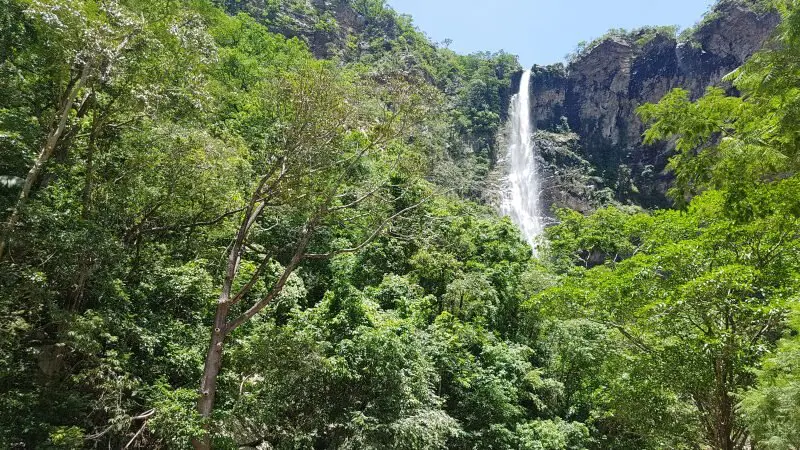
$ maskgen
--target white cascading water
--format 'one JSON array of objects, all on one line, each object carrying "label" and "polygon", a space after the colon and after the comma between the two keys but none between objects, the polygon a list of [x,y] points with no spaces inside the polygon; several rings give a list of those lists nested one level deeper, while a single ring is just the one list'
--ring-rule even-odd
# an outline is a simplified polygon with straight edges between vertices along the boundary
[{"label": "white cascading water", "polygon": [[505,182],[501,212],[511,218],[514,223],[518,226],[529,243],[533,245],[536,238],[542,233],[544,226],[540,209],[539,197],[540,191],[540,182],[532,136],[531,112],[530,107],[530,83],[531,71],[525,71],[521,77],[519,93],[512,98],[510,120],[511,126],[506,164],[507,175]]}]

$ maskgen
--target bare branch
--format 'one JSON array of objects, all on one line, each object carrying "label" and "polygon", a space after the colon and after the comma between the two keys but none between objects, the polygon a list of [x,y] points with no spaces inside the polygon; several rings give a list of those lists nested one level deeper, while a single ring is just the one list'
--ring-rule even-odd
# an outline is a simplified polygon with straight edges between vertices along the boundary
[{"label": "bare branch", "polygon": [[263,274],[271,259],[267,256],[265,256],[262,261],[255,273],[251,277],[247,284],[238,291],[228,302],[229,304],[234,305],[238,303],[243,297],[249,293]]},{"label": "bare branch", "polygon": [[283,272],[272,288],[266,296],[252,306],[244,313],[236,319],[228,323],[225,330],[226,334],[234,330],[257,314],[262,310],[276,297],[281,293],[283,288],[291,275],[299,265],[303,258],[304,253],[311,238],[313,236],[314,228],[321,217],[321,213],[317,213],[307,224],[304,231],[297,243],[295,252],[289,264],[285,267]]},{"label": "bare branch", "polygon": [[136,433],[126,445],[123,449],[128,449],[135,441],[141,434],[143,432],[147,425],[147,420],[145,420],[140,428]]},{"label": "bare branch", "polygon": [[359,251],[364,248],[377,238],[384,229],[397,218],[419,207],[437,194],[432,194],[419,202],[404,209],[394,214],[386,219],[363,241],[357,246],[350,248],[338,250],[332,252],[321,254],[306,254],[305,259],[327,259],[340,254],[353,253]]},{"label": "bare branch", "polygon": [[374,189],[368,192],[362,196],[350,203],[332,208],[329,209],[329,211],[334,212],[354,207],[358,205],[367,199],[371,197],[383,187],[379,186]]},{"label": "bare branch", "polygon": [[229,217],[246,210],[246,206],[228,211],[211,220],[194,222],[192,223],[178,225],[149,228],[142,231],[144,233],[179,230],[183,229],[214,225]]},{"label": "bare branch", "polygon": [[153,415],[154,415],[156,411],[155,409],[151,409],[151,410],[145,412],[137,416],[131,418],[131,420],[138,420],[147,419]]}]

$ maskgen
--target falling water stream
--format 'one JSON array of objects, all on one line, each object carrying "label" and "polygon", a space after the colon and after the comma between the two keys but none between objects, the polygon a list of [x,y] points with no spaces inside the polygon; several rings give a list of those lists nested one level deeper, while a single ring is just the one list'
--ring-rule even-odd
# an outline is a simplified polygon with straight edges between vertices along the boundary
[{"label": "falling water stream", "polygon": [[501,212],[505,215],[509,216],[520,229],[527,240],[532,244],[537,236],[542,232],[544,227],[539,203],[540,181],[532,135],[530,100],[530,71],[525,71],[521,77],[519,93],[512,98],[510,121],[511,128],[509,138],[508,153],[506,157],[507,175],[505,182]]}]

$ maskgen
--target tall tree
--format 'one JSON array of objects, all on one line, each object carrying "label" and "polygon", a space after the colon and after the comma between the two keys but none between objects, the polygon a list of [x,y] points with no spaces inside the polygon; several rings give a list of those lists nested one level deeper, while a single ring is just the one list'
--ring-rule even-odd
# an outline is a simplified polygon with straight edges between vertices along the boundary
[{"label": "tall tree", "polygon": [[[310,60],[258,89],[260,116],[270,122],[256,122],[259,126],[270,125],[266,145],[254,148],[252,163],[254,179],[241,214],[237,231],[229,248],[201,383],[198,410],[204,418],[210,419],[217,390],[217,379],[222,365],[225,340],[235,330],[249,321],[280,295],[288,280],[304,260],[323,258],[339,253],[359,250],[383,231],[391,221],[416,207],[420,203],[402,204],[407,200],[404,187],[423,164],[402,138],[410,123],[426,106],[425,96],[408,80],[390,77],[362,81],[357,91],[353,82],[354,75],[334,68],[330,64]],[[347,248],[328,248],[312,254],[308,248],[319,231],[337,223],[364,221],[373,223],[359,242],[353,242]],[[269,228],[276,211],[290,218],[290,237],[281,247],[269,249],[256,247],[258,234]],[[262,278],[270,264],[279,261],[283,267],[264,296],[255,299],[251,294],[254,286]],[[243,257],[255,261],[257,269],[240,283]],[[210,435],[193,440],[197,449],[210,448]]]}]

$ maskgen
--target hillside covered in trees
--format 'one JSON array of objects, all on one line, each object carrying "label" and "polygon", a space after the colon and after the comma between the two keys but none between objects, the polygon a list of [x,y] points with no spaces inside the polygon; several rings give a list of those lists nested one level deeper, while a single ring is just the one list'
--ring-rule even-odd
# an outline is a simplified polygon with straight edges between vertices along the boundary
[{"label": "hillside covered in trees", "polygon": [[[705,93],[674,88],[655,102],[635,105],[645,144],[670,149],[665,179],[672,207],[651,211],[626,200],[637,196],[594,195],[606,187],[584,158],[566,119],[536,142],[553,153],[551,163],[593,195],[590,209],[554,208],[554,221],[533,250],[509,219],[500,217],[492,203],[501,174],[507,108],[522,69],[515,56],[501,52],[460,55],[430,40],[382,0],[181,0],[0,0],[0,448],[391,449],[641,449],[790,450],[800,448],[800,2],[723,0],[705,20],[731,7],[757,11],[777,24],[763,48]],[[647,32],[607,35],[620,42]],[[603,39],[580,49],[590,53]]]}]

